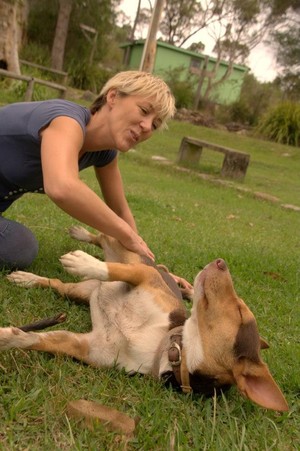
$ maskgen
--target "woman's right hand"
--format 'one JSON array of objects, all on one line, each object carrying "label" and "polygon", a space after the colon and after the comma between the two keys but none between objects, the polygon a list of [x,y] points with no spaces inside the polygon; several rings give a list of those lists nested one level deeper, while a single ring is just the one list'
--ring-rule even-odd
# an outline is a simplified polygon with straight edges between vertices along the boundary
[{"label": "woman's right hand", "polygon": [[121,242],[121,243],[125,248],[142,256],[145,256],[149,258],[153,261],[155,260],[154,254],[153,253],[149,248],[145,241],[132,229],[132,230],[131,234],[124,239],[119,241]]}]

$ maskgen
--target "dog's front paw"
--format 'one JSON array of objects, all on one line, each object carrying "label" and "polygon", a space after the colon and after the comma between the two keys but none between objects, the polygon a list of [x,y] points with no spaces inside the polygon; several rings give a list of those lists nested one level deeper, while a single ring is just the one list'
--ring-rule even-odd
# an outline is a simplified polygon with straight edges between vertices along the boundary
[{"label": "dog's front paw", "polygon": [[74,239],[85,242],[91,242],[91,235],[86,229],[81,226],[73,226],[69,228],[69,235]]},{"label": "dog's front paw", "polygon": [[86,279],[94,279],[107,280],[107,265],[103,262],[101,262],[95,258],[88,254],[79,250],[63,255],[60,260],[65,270],[71,274],[82,277]]},{"label": "dog's front paw", "polygon": [[27,287],[31,287],[38,286],[39,284],[39,280],[41,280],[41,277],[32,273],[20,271],[15,271],[8,275],[7,274],[7,278],[10,282],[20,286]]}]

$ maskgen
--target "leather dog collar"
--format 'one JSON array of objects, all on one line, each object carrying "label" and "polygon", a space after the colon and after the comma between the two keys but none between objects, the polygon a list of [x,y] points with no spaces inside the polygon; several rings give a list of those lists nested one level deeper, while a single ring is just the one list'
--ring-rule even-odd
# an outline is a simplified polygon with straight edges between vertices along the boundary
[{"label": "leather dog collar", "polygon": [[170,337],[170,345],[168,349],[168,359],[173,371],[176,380],[184,393],[191,393],[192,389],[190,385],[190,381],[189,374],[187,367],[186,362],[185,352],[182,345],[182,327],[179,331],[174,332]]}]

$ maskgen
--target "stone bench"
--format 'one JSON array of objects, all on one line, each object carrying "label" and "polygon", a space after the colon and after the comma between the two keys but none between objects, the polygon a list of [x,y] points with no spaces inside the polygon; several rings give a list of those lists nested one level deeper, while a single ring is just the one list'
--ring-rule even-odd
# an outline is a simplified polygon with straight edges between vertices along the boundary
[{"label": "stone bench", "polygon": [[226,147],[190,137],[184,137],[181,142],[178,157],[178,163],[199,163],[203,148],[207,148],[211,150],[223,153],[224,155],[223,163],[221,171],[221,176],[241,180],[245,177],[247,169],[250,159],[250,155],[246,153],[237,151]]}]

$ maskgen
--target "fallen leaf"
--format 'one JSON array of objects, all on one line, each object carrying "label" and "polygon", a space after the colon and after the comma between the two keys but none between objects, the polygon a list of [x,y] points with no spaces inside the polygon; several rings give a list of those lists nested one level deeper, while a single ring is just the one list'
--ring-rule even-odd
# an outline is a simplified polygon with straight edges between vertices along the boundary
[{"label": "fallen leaf", "polygon": [[275,280],[280,280],[286,282],[286,279],[282,276],[279,274],[275,272],[264,271],[263,274],[268,276]]},{"label": "fallen leaf", "polygon": [[85,425],[92,430],[95,423],[99,422],[105,426],[108,430],[121,432],[127,435],[132,435],[135,429],[138,419],[133,419],[124,413],[117,410],[93,401],[89,401],[82,399],[74,401],[70,401],[67,406],[67,415],[70,417],[84,420]]},{"label": "fallen leaf", "polygon": [[232,214],[231,214],[227,216],[227,219],[232,220],[232,219],[236,219],[238,217]]}]

